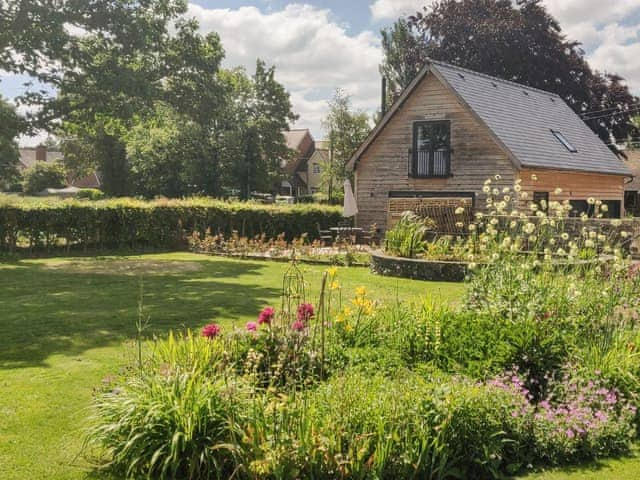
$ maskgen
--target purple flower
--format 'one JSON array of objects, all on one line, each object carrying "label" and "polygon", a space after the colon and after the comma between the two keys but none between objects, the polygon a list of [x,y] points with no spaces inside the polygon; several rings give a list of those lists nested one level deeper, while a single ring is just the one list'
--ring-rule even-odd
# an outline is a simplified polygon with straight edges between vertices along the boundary
[{"label": "purple flower", "polygon": [[310,320],[314,315],[314,308],[312,304],[308,303],[300,304],[297,310],[297,320],[301,322],[306,322]]},{"label": "purple flower", "polygon": [[258,317],[258,322],[260,325],[264,324],[268,324],[270,325],[272,321],[275,316],[275,309],[272,307],[265,307],[260,313]]},{"label": "purple flower", "polygon": [[258,326],[256,322],[248,322],[246,325],[246,330],[250,332],[254,332],[257,331]]},{"label": "purple flower", "polygon": [[201,333],[203,337],[207,338],[212,339],[216,337],[220,334],[221,330],[220,326],[214,323],[208,325],[203,328]]}]

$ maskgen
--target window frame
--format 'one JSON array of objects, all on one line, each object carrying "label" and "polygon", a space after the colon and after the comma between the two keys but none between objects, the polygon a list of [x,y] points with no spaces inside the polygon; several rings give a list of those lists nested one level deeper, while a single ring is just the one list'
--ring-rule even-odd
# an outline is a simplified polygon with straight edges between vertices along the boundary
[{"label": "window frame", "polygon": [[[451,167],[453,150],[451,147],[452,140],[451,129],[451,120],[421,120],[412,122],[412,145],[410,158],[409,175],[412,178],[449,178],[452,176]],[[418,136],[420,127],[426,125],[441,125],[446,126],[448,133],[448,137],[446,171],[444,174],[433,174],[434,166],[434,155],[435,150],[433,144],[429,152],[429,157],[427,161],[427,175],[419,175],[416,173],[418,160]]]},{"label": "window frame", "polygon": [[571,153],[577,153],[578,151],[576,147],[570,142],[562,132],[557,130],[551,129],[551,131],[555,138]]}]

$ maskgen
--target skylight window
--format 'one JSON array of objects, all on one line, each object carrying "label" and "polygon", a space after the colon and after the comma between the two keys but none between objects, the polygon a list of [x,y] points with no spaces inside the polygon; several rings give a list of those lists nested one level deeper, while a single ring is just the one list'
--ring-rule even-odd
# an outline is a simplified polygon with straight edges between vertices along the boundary
[{"label": "skylight window", "polygon": [[578,151],[577,150],[568,140],[561,132],[553,130],[551,130],[551,131],[556,138],[560,141],[569,152],[575,153]]}]

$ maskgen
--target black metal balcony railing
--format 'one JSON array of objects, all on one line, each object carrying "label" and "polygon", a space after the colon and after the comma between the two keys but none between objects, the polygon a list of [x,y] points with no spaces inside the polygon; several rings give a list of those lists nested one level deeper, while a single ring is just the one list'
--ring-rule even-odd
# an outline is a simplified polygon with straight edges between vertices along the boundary
[{"label": "black metal balcony railing", "polygon": [[451,151],[447,149],[439,149],[437,150],[419,150],[415,151],[409,150],[409,176],[415,178],[441,178],[450,176],[451,172],[450,166],[451,158]]}]

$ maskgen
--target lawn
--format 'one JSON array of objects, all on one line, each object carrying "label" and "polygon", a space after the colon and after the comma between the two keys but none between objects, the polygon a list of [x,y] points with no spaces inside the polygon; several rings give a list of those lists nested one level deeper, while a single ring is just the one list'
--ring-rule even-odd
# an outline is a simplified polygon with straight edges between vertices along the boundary
[{"label": "lawn", "polygon": [[[0,341],[0,479],[86,479],[87,464],[79,455],[93,388],[105,377],[118,370],[132,352],[130,340],[134,338],[140,278],[144,279],[144,303],[151,320],[149,335],[186,327],[197,328],[212,320],[227,326],[253,320],[263,306],[278,303],[283,274],[288,264],[240,261],[178,253],[137,257],[73,258],[23,261],[0,264],[0,304],[2,331]],[[366,285],[377,299],[391,301],[397,297],[403,300],[417,299],[424,295],[436,295],[444,301],[455,301],[462,293],[462,286],[453,284],[413,282],[372,276],[367,269],[340,269],[340,278],[347,296],[359,285]],[[309,285],[309,299],[317,298],[322,268],[302,266]]]},{"label": "lawn", "polygon": [[[83,432],[89,415],[92,389],[124,364],[132,353],[131,342],[134,336],[141,277],[144,284],[144,304],[152,320],[148,335],[186,327],[197,328],[210,321],[217,321],[226,327],[252,320],[263,306],[278,303],[282,276],[288,265],[280,263],[239,261],[181,253],[143,256],[28,260],[0,264],[0,304],[2,332],[0,341],[0,479],[70,479],[95,478],[81,455]],[[365,285],[376,299],[411,301],[425,295],[433,295],[445,302],[456,302],[464,288],[457,284],[415,282],[373,276],[365,269],[341,269],[338,273],[347,297],[359,286]],[[607,462],[578,470],[571,469],[532,475],[525,478],[541,480],[613,478],[628,479],[640,477],[640,459]],[[317,297],[322,267],[302,266],[309,285],[309,300]]]}]

